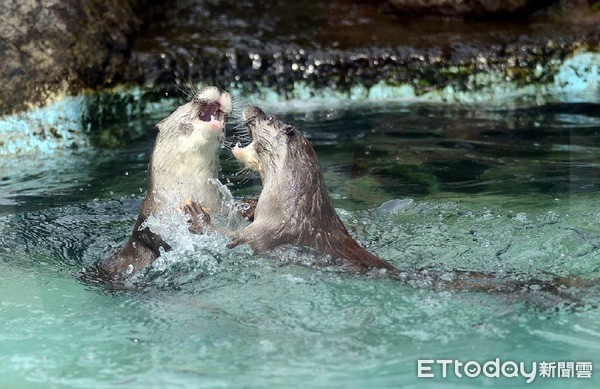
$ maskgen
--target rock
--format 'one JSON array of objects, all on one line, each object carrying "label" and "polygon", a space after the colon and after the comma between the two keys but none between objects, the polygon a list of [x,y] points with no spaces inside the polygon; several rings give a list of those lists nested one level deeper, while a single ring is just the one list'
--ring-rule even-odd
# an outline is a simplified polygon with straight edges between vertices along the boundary
[{"label": "rock", "polygon": [[[600,12],[593,12],[597,0],[561,0],[522,18],[481,21],[476,18],[415,18],[382,11],[379,0],[331,0],[323,3],[310,0],[275,0],[271,2],[245,2],[237,0],[172,0],[159,17],[144,25],[144,32],[136,35],[142,21],[151,19],[154,11],[148,0],[80,0],[24,0],[17,3],[2,0],[0,35],[0,83],[0,156],[74,148],[99,143],[116,147],[145,132],[147,128],[127,128],[132,118],[144,116],[150,107],[164,106],[172,96],[182,96],[188,85],[202,83],[221,86],[238,96],[275,102],[287,99],[417,100],[441,102],[527,105],[561,101],[600,102]],[[522,2],[478,1],[482,4],[517,4]],[[91,89],[101,93],[84,93]]]},{"label": "rock", "polygon": [[29,0],[17,1],[3,0],[0,9],[0,53],[0,81],[3,87],[0,96],[0,116],[31,108],[44,106],[66,94],[76,95],[86,88],[95,88],[100,85],[112,85],[123,79],[123,66],[127,64],[131,37],[139,28],[142,20],[149,12],[139,13],[146,1],[138,0],[119,1],[115,0],[96,1],[92,0]]},{"label": "rock", "polygon": [[399,13],[410,14],[422,14],[426,15],[437,14],[452,16],[474,15],[479,16],[488,16],[511,15],[517,13],[525,13],[543,7],[550,5],[553,1],[539,0],[388,0],[395,8]]},{"label": "rock", "polygon": [[[316,3],[310,0],[286,0],[252,5],[234,0],[205,1],[177,0],[164,19],[151,25],[137,41],[131,56],[146,87],[154,87],[172,95],[187,82],[205,82],[267,99],[306,99],[319,96],[358,99],[371,98],[419,98],[469,102],[527,93],[537,99],[539,94],[548,94],[565,61],[581,51],[600,52],[600,13],[584,17],[590,8],[579,0],[562,0],[549,9],[519,20],[469,21],[450,19],[437,23],[417,18],[402,18],[379,10],[366,0],[334,0]],[[579,77],[593,81],[579,88],[595,91],[595,56],[579,56],[585,60],[576,69],[590,69]],[[519,2],[488,1],[501,4]],[[568,77],[572,86],[575,79]]]}]

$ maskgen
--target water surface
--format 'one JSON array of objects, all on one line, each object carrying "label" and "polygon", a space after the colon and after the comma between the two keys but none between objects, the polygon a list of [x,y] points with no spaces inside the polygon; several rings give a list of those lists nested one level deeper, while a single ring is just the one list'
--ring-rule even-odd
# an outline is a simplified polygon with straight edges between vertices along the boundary
[{"label": "water surface", "polygon": [[[79,281],[78,273],[129,237],[145,188],[145,169],[153,141],[148,138],[116,151],[94,150],[2,162],[0,177],[0,386],[106,387],[111,386],[150,387],[408,387],[420,385],[458,387],[488,385],[528,386],[523,378],[497,379],[479,378],[417,379],[417,359],[545,361],[592,361],[600,369],[600,314],[597,308],[599,286],[568,289],[571,300],[532,289],[496,294],[416,288],[385,278],[350,275],[334,269],[317,269],[301,265],[301,253],[253,256],[248,248],[225,249],[225,237],[179,235],[173,249],[144,274],[136,290],[113,290]],[[564,104],[514,110],[408,104],[335,104],[329,108],[291,103],[263,107],[294,123],[308,135],[318,153],[333,202],[352,234],[365,246],[400,269],[417,272],[421,268],[494,272],[508,279],[578,277],[588,280],[600,277],[600,106],[588,104]],[[260,182],[255,175],[238,174],[239,166],[223,151],[222,180],[237,198],[259,194]],[[599,384],[597,373],[592,380],[535,378],[534,387],[593,387]],[[140,120],[150,133],[165,112],[155,112]],[[238,139],[242,132],[230,125],[229,138]]]}]

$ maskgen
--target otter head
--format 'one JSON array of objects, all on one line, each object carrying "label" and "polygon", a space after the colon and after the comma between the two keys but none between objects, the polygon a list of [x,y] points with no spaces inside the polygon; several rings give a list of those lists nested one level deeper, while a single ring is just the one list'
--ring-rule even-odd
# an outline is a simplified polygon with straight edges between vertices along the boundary
[{"label": "otter head", "polygon": [[157,126],[159,130],[151,160],[149,176],[149,190],[159,189],[178,193],[183,196],[187,196],[200,190],[199,186],[206,185],[206,179],[217,178],[219,163],[218,155],[224,138],[224,124],[225,116],[231,112],[232,106],[231,98],[229,94],[214,87],[205,87],[196,93],[190,101],[179,107],[168,117],[160,122]]},{"label": "otter head", "polygon": [[299,134],[297,130],[291,125],[283,122],[274,116],[266,115],[259,107],[247,107],[243,113],[243,120],[252,138],[252,142],[247,146],[243,148],[236,145],[232,150],[234,157],[246,165],[245,166],[260,173],[263,181],[273,175],[280,171],[285,163],[291,144]]},{"label": "otter head", "polygon": [[158,124],[159,136],[157,140],[157,146],[164,139],[169,141],[163,143],[167,144],[177,152],[181,153],[190,152],[201,152],[211,150],[217,152],[224,138],[224,124],[225,116],[231,112],[232,106],[231,98],[228,93],[211,86],[204,88],[197,92],[189,102],[181,106],[172,114]]},{"label": "otter head", "polygon": [[199,141],[209,142],[211,137],[218,135],[219,140],[222,142],[224,138],[224,124],[225,116],[231,112],[232,106],[231,97],[228,92],[221,91],[215,87],[206,87],[196,93],[190,103],[192,112],[192,126],[195,131],[204,135],[203,137],[199,137]]}]

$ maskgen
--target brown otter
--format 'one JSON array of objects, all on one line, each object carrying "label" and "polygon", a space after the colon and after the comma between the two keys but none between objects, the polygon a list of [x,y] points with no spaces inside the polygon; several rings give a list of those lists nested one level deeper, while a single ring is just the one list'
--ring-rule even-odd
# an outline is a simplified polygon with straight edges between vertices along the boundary
[{"label": "brown otter", "polygon": [[[154,261],[160,254],[160,249],[169,250],[170,246],[158,234],[154,233],[144,224],[150,215],[167,216],[177,212],[184,212],[194,215],[205,213],[199,203],[217,213],[221,207],[219,189],[210,181],[217,178],[219,163],[218,155],[224,138],[224,117],[231,112],[232,104],[230,95],[214,87],[205,87],[194,95],[191,101],[179,107],[167,118],[157,124],[158,133],[148,166],[147,191],[131,236],[126,245],[101,259],[97,266],[100,276],[114,281],[123,280]],[[190,230],[196,232],[201,231],[198,221],[194,219]]]},{"label": "brown otter", "polygon": [[273,116],[268,116],[258,107],[249,107],[243,111],[243,119],[252,137],[252,142],[244,148],[236,146],[232,149],[233,155],[251,169],[258,171],[262,180],[263,188],[254,212],[254,221],[235,236],[228,247],[234,247],[241,244],[249,244],[256,253],[264,252],[286,244],[309,247],[320,253],[329,255],[334,258],[348,260],[361,271],[376,268],[394,270],[394,267],[361,247],[350,235],[332,206],[316,154],[310,143],[299,130]]},{"label": "brown otter", "polygon": [[250,107],[243,112],[243,119],[253,141],[243,149],[237,146],[232,149],[233,155],[251,169],[258,171],[264,185],[254,211],[254,221],[240,232],[234,234],[229,247],[247,243],[258,254],[287,244],[310,247],[320,253],[350,261],[358,271],[373,269],[385,269],[390,277],[414,286],[449,290],[507,293],[511,294],[539,291],[572,301],[578,300],[572,289],[598,285],[599,279],[587,280],[576,277],[556,277],[546,280],[522,277],[517,274],[500,276],[490,273],[456,270],[432,269],[417,269],[409,271],[398,271],[391,265],[361,247],[349,234],[333,207],[325,187],[324,180],[316,154],[306,137],[297,129],[273,116],[267,116],[260,108]]}]

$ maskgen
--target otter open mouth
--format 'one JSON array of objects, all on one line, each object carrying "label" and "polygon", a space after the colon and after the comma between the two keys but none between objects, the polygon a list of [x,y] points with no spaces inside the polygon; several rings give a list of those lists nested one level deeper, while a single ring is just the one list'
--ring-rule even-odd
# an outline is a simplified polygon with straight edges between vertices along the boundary
[{"label": "otter open mouth", "polygon": [[221,106],[219,102],[209,102],[211,103],[206,103],[199,114],[199,119],[204,122],[210,122],[215,121],[224,122],[225,114],[221,109]]}]

